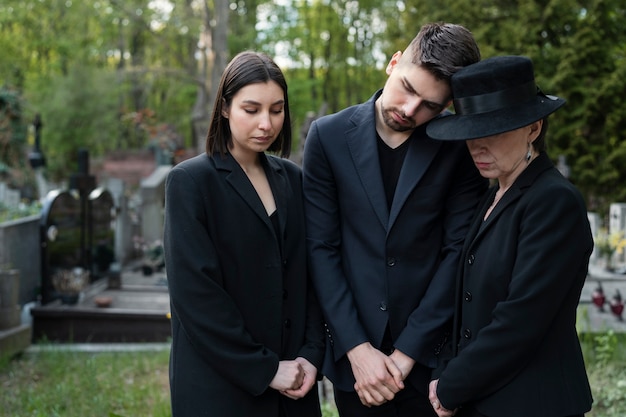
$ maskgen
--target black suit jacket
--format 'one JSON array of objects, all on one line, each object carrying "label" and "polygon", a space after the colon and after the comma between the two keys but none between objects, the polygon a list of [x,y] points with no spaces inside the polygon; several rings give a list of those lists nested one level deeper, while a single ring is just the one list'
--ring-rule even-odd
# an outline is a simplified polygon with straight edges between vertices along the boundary
[{"label": "black suit jacket", "polygon": [[307,276],[303,209],[300,168],[290,161],[260,154],[276,203],[280,229],[278,237],[257,193],[241,168],[230,155],[209,157],[203,154],[176,165],[167,177],[166,190],[164,246],[172,313],[172,348],[170,370],[171,397],[174,416],[278,416],[279,403],[284,403],[290,416],[320,415],[316,388],[305,398],[297,401],[290,400],[268,387],[281,359],[307,358],[315,367],[321,368],[324,345],[323,321]]},{"label": "black suit jacket", "polygon": [[591,408],[592,399],[576,329],[576,313],[593,245],[585,204],[577,189],[559,173],[546,154],[542,153],[521,174],[502,198],[486,221],[481,221],[493,199],[496,189],[487,195],[470,230],[463,252],[463,260],[457,290],[458,309],[455,316],[458,356],[450,361],[440,377],[438,395],[443,405],[449,409],[471,405],[487,416],[529,417],[559,417],[585,413]]},{"label": "black suit jacket", "polygon": [[380,348],[385,331],[389,327],[394,346],[418,362],[410,378],[420,390],[426,391],[431,368],[436,365],[438,348],[444,338],[445,324],[451,320],[453,313],[454,282],[462,245],[472,214],[487,184],[475,168],[464,143],[435,141],[426,137],[423,126],[414,131],[399,178],[392,206],[388,209],[378,155],[374,103],[380,91],[367,102],[321,118],[312,123],[305,144],[303,167],[308,250],[312,276],[326,320],[329,339],[323,372],[341,390],[353,390],[354,378],[345,352],[368,340],[374,347]]}]

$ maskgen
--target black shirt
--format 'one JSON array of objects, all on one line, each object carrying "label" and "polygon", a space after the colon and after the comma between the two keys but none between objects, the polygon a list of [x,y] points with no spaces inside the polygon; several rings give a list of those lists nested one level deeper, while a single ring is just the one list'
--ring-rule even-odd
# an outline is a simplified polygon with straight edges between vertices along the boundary
[{"label": "black shirt", "polygon": [[400,173],[409,145],[410,139],[408,139],[399,146],[395,148],[389,147],[377,134],[377,143],[379,156],[379,160],[382,176],[388,207],[390,208],[394,197],[395,191]]}]

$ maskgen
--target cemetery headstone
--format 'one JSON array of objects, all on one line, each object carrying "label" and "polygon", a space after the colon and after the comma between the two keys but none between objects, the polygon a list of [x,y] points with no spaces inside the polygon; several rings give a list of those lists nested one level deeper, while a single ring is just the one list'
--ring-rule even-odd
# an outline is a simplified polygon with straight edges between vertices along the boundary
[{"label": "cemetery headstone", "polygon": [[92,276],[94,280],[106,276],[109,271],[111,265],[115,260],[115,239],[114,234],[115,204],[112,194],[107,190],[103,188],[97,188],[90,193],[88,207],[89,211],[88,226],[91,256],[92,263],[91,268]]},{"label": "cemetery headstone", "polygon": [[48,193],[42,207],[41,226],[42,256],[42,303],[46,304],[60,297],[59,293],[55,290],[52,282],[55,275],[79,267],[83,267],[81,249],[81,242],[83,231],[81,224],[81,212],[80,201],[76,192],[55,190]]}]

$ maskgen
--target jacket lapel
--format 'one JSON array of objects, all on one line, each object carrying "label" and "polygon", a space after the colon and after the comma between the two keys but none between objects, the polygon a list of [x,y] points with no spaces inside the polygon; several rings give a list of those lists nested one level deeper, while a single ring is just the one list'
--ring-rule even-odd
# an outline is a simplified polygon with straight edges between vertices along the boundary
[{"label": "jacket lapel", "polygon": [[[231,155],[227,154],[223,158],[218,155],[214,155],[213,158],[217,169],[227,172],[226,176],[226,180],[231,186],[234,192],[238,194],[267,227],[272,228],[269,217],[262,202],[252,184],[245,173]],[[265,158],[264,153],[261,158]]]},{"label": "jacket lapel", "polygon": [[375,126],[375,112],[374,103],[379,94],[379,92],[363,105],[360,106],[350,119],[352,126],[346,132],[347,144],[356,170],[363,188],[376,215],[382,226],[387,229],[389,215],[381,173],[377,145],[377,140]]},{"label": "jacket lapel", "polygon": [[493,201],[498,187],[494,187],[483,202],[477,216],[470,229],[467,242],[471,245],[478,241],[502,214],[506,209],[510,205],[522,197],[526,189],[532,185],[540,174],[546,170],[554,166],[548,156],[542,152],[537,159],[520,174],[498,203],[482,226],[484,215]]},{"label": "jacket lapel", "polygon": [[287,214],[286,212],[288,193],[288,182],[280,164],[272,157],[262,154],[263,163],[274,198],[278,215],[280,234],[278,237],[282,242],[282,238],[285,234]]},{"label": "jacket lapel", "polygon": [[388,228],[390,230],[411,192],[416,186],[428,168],[441,146],[441,142],[426,138],[425,125],[417,128],[408,140],[410,141],[409,146],[398,180],[391,209]]}]

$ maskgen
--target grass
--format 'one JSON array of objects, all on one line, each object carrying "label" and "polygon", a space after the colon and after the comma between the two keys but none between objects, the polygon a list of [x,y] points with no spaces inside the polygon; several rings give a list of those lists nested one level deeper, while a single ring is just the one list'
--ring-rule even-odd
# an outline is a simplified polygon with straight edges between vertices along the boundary
[{"label": "grass", "polygon": [[[94,353],[70,352],[52,347],[35,353],[27,353],[13,359],[0,361],[0,408],[5,416],[20,417],[170,417],[168,374],[168,351],[124,352],[106,352]],[[595,402],[592,410],[585,417],[623,417],[626,413],[626,334],[618,334],[609,331],[596,334],[582,334],[581,339]],[[338,417],[333,404],[325,403],[322,408],[324,417]]]},{"label": "grass", "polygon": [[122,353],[118,352],[94,353],[70,352],[58,350],[46,350],[39,353],[23,355],[9,362],[5,361],[0,370],[0,408],[5,416],[20,417],[84,417],[88,416],[117,417],[163,417],[170,416],[169,390],[167,365],[168,359],[168,351]]}]

